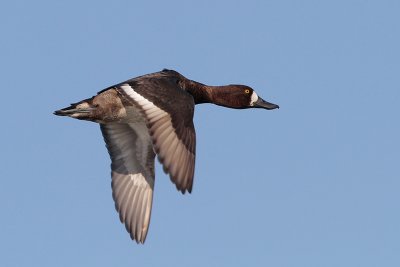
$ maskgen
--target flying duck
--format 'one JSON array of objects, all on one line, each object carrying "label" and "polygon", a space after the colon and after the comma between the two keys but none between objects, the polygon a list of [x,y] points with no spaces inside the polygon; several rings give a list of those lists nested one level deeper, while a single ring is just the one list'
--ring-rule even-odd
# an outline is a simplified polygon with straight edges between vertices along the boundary
[{"label": "flying duck", "polygon": [[195,164],[196,136],[193,122],[194,108],[195,104],[210,103],[230,108],[241,109],[252,108],[277,109],[278,105],[263,100],[251,87],[243,85],[209,86],[186,78],[176,71],[165,69],[161,71],[137,77],[109,87],[101,91],[95,96],[73,104],[69,107],[55,111],[54,115],[67,116],[81,120],[93,121],[99,123],[111,160],[112,194],[121,221],[125,226],[132,239],[139,243],[144,243],[146,238],[149,227],[155,178],[154,164],[156,155],[178,190],[183,193],[192,191]]}]

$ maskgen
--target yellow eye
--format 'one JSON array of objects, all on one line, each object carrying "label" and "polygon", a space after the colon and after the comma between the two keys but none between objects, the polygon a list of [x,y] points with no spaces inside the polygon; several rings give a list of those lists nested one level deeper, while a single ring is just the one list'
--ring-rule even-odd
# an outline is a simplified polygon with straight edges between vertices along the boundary
[{"label": "yellow eye", "polygon": [[244,91],[247,95],[248,93],[249,95],[250,91],[249,89],[245,89]]}]

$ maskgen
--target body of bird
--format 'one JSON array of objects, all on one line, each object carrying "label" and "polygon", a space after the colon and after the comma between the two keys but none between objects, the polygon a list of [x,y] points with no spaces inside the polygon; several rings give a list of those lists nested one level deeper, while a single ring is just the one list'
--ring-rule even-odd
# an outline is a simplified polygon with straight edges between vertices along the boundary
[{"label": "body of bird", "polygon": [[113,198],[122,223],[124,224],[132,239],[139,243],[144,243],[149,227],[155,177],[154,162],[157,155],[166,173],[170,175],[171,180],[182,193],[192,191],[195,162],[196,137],[193,122],[194,104],[211,103],[226,107],[240,109],[253,108],[276,109],[278,105],[267,102],[260,98],[252,88],[244,85],[209,86],[190,80],[175,71],[166,69],[162,71],[137,77],[107,88],[99,92],[96,96],[81,101],[61,110],[56,111],[55,115],[70,117],[99,123],[111,160]]}]

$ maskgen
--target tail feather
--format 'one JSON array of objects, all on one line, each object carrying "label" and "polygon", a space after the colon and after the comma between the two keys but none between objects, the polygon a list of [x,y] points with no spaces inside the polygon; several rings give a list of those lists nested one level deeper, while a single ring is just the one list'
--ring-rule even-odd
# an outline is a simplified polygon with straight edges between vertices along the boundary
[{"label": "tail feather", "polygon": [[104,90],[97,95],[87,99],[72,104],[68,107],[55,111],[54,114],[60,116],[66,116],[81,120],[85,120],[100,123],[104,123],[124,120],[126,117],[126,111],[121,99],[118,93],[114,88],[109,88],[111,89]]},{"label": "tail feather", "polygon": [[97,109],[95,108],[88,108],[82,109],[69,107],[59,110],[55,111],[54,114],[60,116],[71,116],[75,114],[86,114],[90,113],[95,110]]},{"label": "tail feather", "polygon": [[70,107],[68,107],[58,110],[54,112],[54,115],[61,116],[67,116],[78,119],[85,120],[92,120],[94,114],[96,110],[96,108],[92,103],[92,99],[87,99],[77,103],[73,103]]}]

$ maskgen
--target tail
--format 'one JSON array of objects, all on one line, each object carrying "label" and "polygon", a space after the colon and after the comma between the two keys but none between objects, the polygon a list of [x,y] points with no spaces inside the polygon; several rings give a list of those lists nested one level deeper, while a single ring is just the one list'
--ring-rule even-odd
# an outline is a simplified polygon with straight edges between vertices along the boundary
[{"label": "tail", "polygon": [[76,103],[71,104],[71,106],[55,111],[54,114],[58,116],[67,116],[78,119],[83,120],[87,120],[91,121],[95,120],[96,106],[93,105],[93,98],[89,98],[91,99],[86,99]]}]

